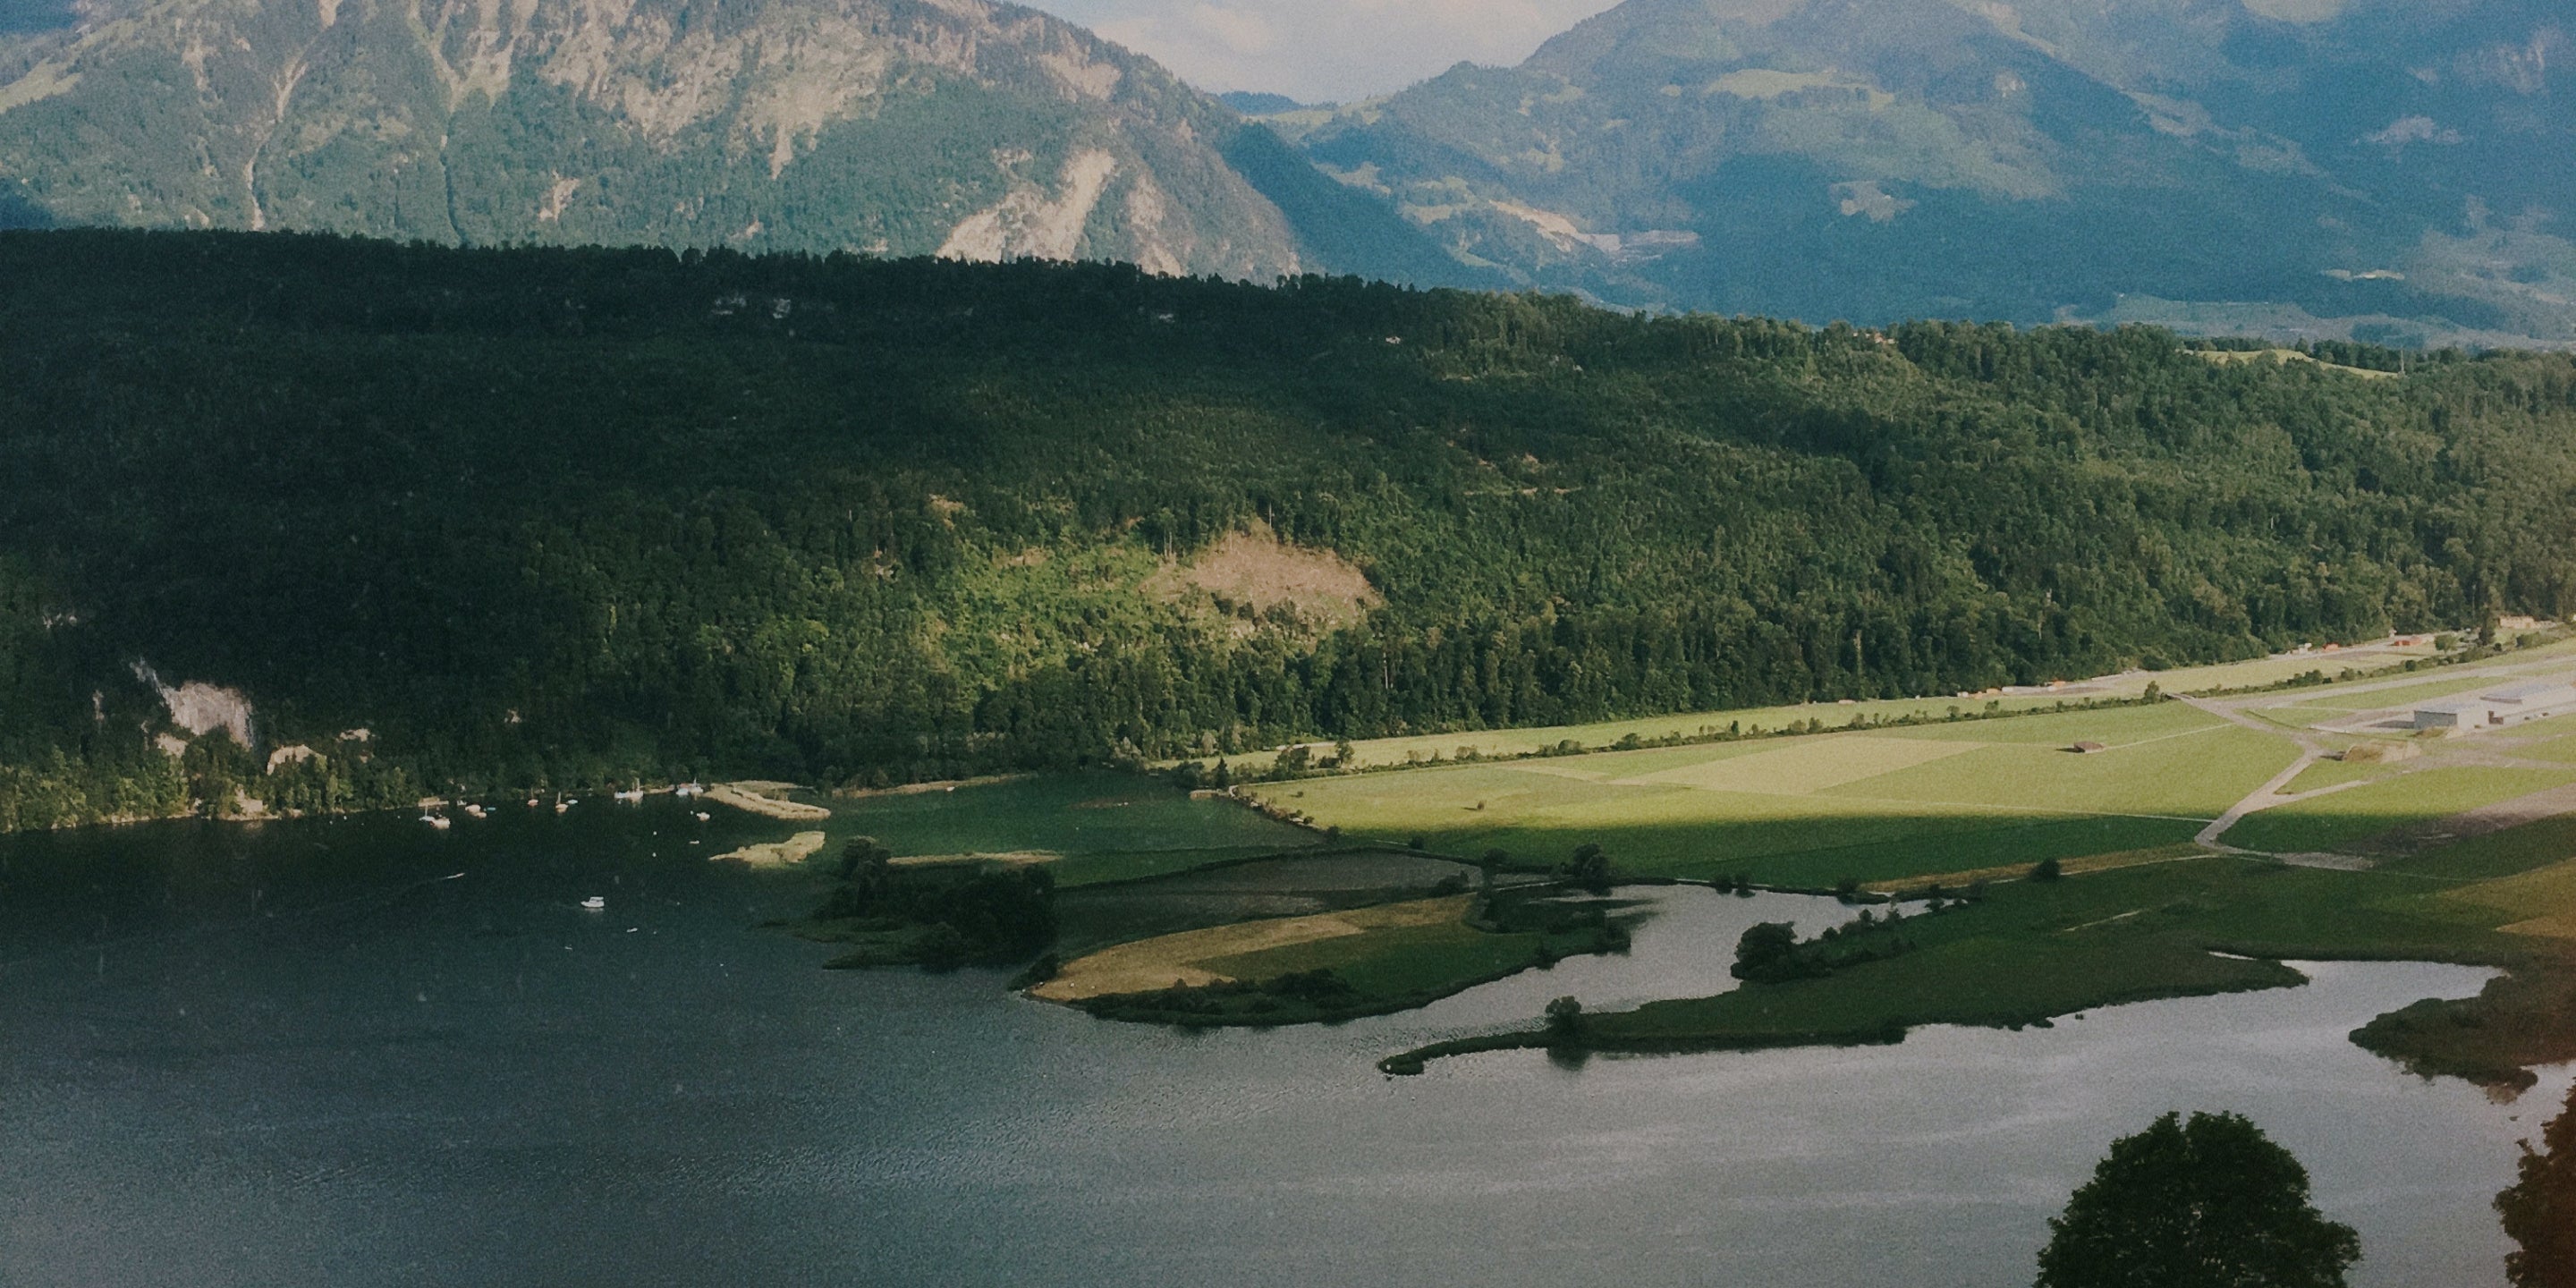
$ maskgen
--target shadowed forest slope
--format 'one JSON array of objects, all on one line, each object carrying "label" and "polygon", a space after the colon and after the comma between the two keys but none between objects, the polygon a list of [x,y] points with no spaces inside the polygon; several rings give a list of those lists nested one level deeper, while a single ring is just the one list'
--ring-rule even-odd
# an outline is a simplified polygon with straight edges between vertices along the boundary
[{"label": "shadowed forest slope", "polygon": [[[299,236],[66,232],[0,234],[1,320],[0,693],[0,827],[210,808],[303,809],[402,799],[407,792],[739,773],[862,782],[1270,744],[1836,697],[1925,693],[2255,653],[2294,642],[2576,609],[2576,367],[2563,357],[2439,355],[2390,380],[2316,363],[2212,363],[2163,332],[1913,325],[1882,331],[1605,313],[1562,299],[1421,292],[1308,277],[1269,290],[1116,267],[554,250],[467,251]],[[2393,369],[2395,353],[2351,346],[2327,357]]]}]

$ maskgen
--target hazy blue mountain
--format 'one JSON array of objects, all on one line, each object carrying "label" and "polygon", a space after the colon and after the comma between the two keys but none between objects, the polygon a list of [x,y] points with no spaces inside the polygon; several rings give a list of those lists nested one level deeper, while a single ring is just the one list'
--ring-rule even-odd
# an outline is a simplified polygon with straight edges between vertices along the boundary
[{"label": "hazy blue mountain", "polygon": [[[1322,201],[1294,176],[1240,174],[1226,155],[1247,149],[1239,117],[1154,64],[1050,16],[986,0],[512,1],[440,0],[96,0],[67,25],[39,0],[7,0],[0,43],[0,226],[82,224],[325,230],[454,243],[636,243],[952,256],[1120,259],[1160,271],[1258,279],[1314,269],[1405,277],[1407,263],[1448,281],[1465,275],[1380,201]],[[1264,184],[1307,213],[1345,221],[1330,227],[1294,227]]]},{"label": "hazy blue mountain", "polygon": [[1631,0],[1554,39],[1518,68],[1461,67],[1388,99],[1271,119],[1346,183],[1390,197],[1460,257],[1532,284],[1580,289],[1613,301],[1870,321],[1913,315],[2164,320],[2207,329],[2269,328],[2384,340],[2576,336],[2576,76],[2576,17],[2558,0]]},{"label": "hazy blue mountain", "polygon": [[1219,100],[1237,112],[1247,115],[1268,115],[1308,109],[1309,105],[1280,94],[1265,92],[1235,91],[1218,95]]}]

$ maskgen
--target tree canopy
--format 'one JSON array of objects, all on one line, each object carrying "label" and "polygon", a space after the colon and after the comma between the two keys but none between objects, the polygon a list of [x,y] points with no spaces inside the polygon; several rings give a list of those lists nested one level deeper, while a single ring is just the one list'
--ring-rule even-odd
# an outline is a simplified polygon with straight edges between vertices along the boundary
[{"label": "tree canopy", "polygon": [[2525,1141],[2516,1183],[2498,1195],[2494,1204],[2517,1248],[2507,1256],[2508,1280],[2517,1288],[2576,1288],[2576,1089],[2571,1089],[2565,1108],[2545,1126],[2540,1149]]},{"label": "tree canopy", "polygon": [[2341,1288],[2361,1249],[2355,1230],[2325,1218],[2311,1203],[2307,1170],[2250,1121],[2234,1113],[2195,1113],[2187,1121],[2167,1112],[2145,1131],[2116,1141],[2090,1181],[2075,1191],[2062,1215],[2049,1221],[2053,1237],[2039,1256],[2038,1288]]}]

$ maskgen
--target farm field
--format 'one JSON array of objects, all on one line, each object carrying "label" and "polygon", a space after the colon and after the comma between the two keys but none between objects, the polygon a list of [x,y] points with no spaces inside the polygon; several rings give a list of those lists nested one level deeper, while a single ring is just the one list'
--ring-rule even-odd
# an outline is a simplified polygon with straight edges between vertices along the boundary
[{"label": "farm field", "polygon": [[2431,757],[2401,764],[2354,787],[2250,815],[2226,836],[2229,844],[2262,853],[2296,853],[2326,851],[2405,826],[2430,823],[2475,808],[2576,781],[2576,764],[2560,769],[2533,769],[2445,763],[2443,758]]},{"label": "farm field", "polygon": [[[1350,835],[1405,842],[1418,837],[1435,851],[1470,857],[1498,847],[1518,862],[1555,862],[1581,843],[1602,844],[1622,874],[1695,878],[1742,875],[1766,884],[1818,889],[1847,878],[1868,882],[2147,848],[2183,841],[2292,760],[2293,746],[2180,704],[2170,703],[1736,743],[1434,768],[1266,785],[1248,790]],[[2076,741],[2100,741],[2107,750],[2084,756],[2065,749]]]}]

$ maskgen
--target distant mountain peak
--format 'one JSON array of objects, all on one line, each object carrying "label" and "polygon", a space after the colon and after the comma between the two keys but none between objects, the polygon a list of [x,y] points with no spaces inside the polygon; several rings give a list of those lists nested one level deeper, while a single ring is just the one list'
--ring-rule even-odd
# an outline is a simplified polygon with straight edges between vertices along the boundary
[{"label": "distant mountain peak", "polygon": [[[1615,303],[1877,322],[1913,316],[2107,320],[2142,299],[2196,302],[2162,321],[2188,326],[2221,304],[2258,329],[2313,338],[2576,341],[2576,114],[2546,106],[2576,92],[2575,24],[2558,0],[2429,5],[2398,0],[1628,0],[1551,39],[1519,68],[1459,67],[1400,94],[1296,128],[1301,146],[1343,180],[1385,195],[1454,253],[1537,287],[1574,290]],[[1652,231],[1697,236],[1646,258],[1622,253]],[[2519,212],[2515,241],[2479,229],[2480,210]]]},{"label": "distant mountain peak", "polygon": [[1237,118],[1154,63],[1035,10],[978,0],[297,0],[93,0],[77,25],[8,39],[0,56],[0,218],[15,222],[328,230],[453,243],[597,242],[964,256],[1122,259],[1159,271],[1259,279],[1311,269],[1299,229],[1222,157]]}]

